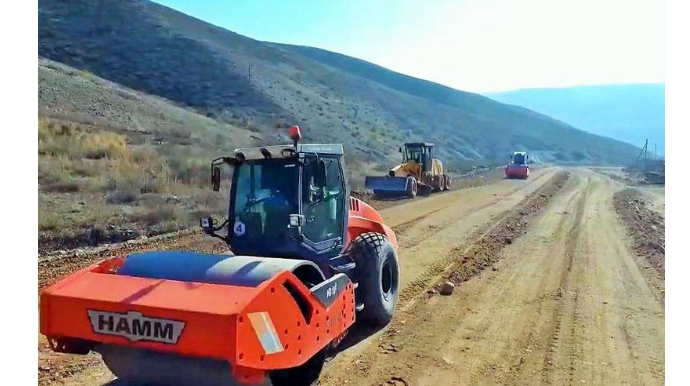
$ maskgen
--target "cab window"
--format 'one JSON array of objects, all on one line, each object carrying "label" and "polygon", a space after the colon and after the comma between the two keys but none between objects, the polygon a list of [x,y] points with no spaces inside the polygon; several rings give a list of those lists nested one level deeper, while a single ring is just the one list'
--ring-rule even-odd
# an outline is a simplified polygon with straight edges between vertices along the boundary
[{"label": "cab window", "polygon": [[[342,236],[343,219],[344,213],[343,207],[344,203],[344,184],[342,180],[338,158],[321,157],[318,161],[314,159],[305,163],[303,176],[302,209],[306,221],[303,231],[304,236],[313,243],[331,240]],[[318,170],[318,162],[324,162],[326,173],[325,183],[318,187],[318,178],[314,177]]]}]

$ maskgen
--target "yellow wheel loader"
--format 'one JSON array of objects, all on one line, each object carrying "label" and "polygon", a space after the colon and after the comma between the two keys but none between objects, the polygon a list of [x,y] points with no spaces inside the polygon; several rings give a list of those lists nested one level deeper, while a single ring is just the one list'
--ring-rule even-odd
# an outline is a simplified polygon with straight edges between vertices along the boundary
[{"label": "yellow wheel loader", "polygon": [[406,196],[413,199],[417,194],[428,194],[439,191],[450,190],[452,178],[444,173],[442,161],[433,158],[433,143],[405,143],[403,148],[398,149],[402,154],[402,163],[392,168],[386,176],[367,176],[364,181],[367,188],[373,191],[376,197]]}]

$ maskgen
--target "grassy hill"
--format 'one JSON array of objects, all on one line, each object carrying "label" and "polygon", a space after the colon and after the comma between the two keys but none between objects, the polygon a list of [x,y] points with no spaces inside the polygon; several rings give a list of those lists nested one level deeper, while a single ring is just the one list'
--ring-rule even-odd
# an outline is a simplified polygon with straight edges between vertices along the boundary
[{"label": "grassy hill", "polygon": [[522,106],[548,115],[593,133],[606,136],[641,147],[647,137],[650,142],[650,150],[657,142],[659,154],[664,154],[665,130],[665,84],[628,84],[626,85],[606,85],[537,89],[529,89],[487,94],[487,96],[500,102]]},{"label": "grassy hill", "polygon": [[365,174],[381,173],[399,160],[398,145],[408,141],[436,141],[438,154],[452,173],[478,165],[504,163],[513,150],[528,150],[536,161],[565,163],[620,164],[636,156],[638,148],[584,132],[551,118],[520,107],[501,104],[488,98],[397,73],[358,59],[318,49],[257,41],[195,19],[155,3],[142,0],[101,0],[95,1],[39,0],[38,99],[39,127],[39,242],[47,247],[76,246],[158,233],[193,225],[200,214],[222,215],[228,206],[225,198],[208,190],[208,161],[239,146],[286,142],[285,129],[291,124],[301,124],[306,141],[344,143],[351,186],[360,188]]},{"label": "grassy hill", "polygon": [[227,199],[220,194],[214,194],[207,189],[209,157],[228,153],[236,146],[256,144],[254,128],[223,123],[177,106],[163,99],[139,92],[105,80],[87,72],[45,59],[40,59],[38,67],[38,95],[39,113],[38,136],[38,170],[39,244],[41,250],[82,246],[168,232],[186,227],[197,222],[199,216],[207,214],[222,215],[227,208]]},{"label": "grassy hill", "polygon": [[530,150],[536,159],[552,162],[622,163],[636,152],[634,147],[583,132],[543,115],[498,103],[487,98],[399,74],[357,59],[321,50],[260,42],[214,26],[152,2],[127,0],[82,2],[41,0],[39,4],[39,55],[71,66],[132,89],[163,98],[221,122],[249,122],[270,137],[290,123],[299,122],[305,129],[309,140],[344,142],[353,157],[371,163],[390,163],[396,159],[399,142],[414,140],[433,140],[439,143],[439,153],[449,163],[458,165],[485,162],[503,162],[513,150]]}]

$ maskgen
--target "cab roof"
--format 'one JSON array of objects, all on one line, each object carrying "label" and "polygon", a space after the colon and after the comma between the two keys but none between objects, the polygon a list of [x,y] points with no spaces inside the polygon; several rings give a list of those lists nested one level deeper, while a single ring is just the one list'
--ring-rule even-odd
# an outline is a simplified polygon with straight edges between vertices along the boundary
[{"label": "cab roof", "polygon": [[420,146],[429,147],[433,147],[434,145],[433,143],[425,142],[411,142],[409,143],[404,143],[405,148],[406,147],[413,146]]},{"label": "cab roof", "polygon": [[234,149],[235,158],[238,154],[242,154],[248,160],[264,159],[267,157],[263,154],[267,152],[273,158],[290,158],[295,157],[296,153],[309,154],[340,155],[344,154],[343,146],[340,144],[304,144],[298,143],[296,147],[292,145],[278,145],[261,147],[243,148]]}]

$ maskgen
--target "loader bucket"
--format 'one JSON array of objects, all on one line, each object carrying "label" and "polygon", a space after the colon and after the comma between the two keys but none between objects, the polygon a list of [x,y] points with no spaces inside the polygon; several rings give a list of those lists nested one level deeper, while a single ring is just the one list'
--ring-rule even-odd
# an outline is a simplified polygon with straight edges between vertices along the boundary
[{"label": "loader bucket", "polygon": [[102,353],[106,365],[119,377],[145,383],[165,383],[161,376],[179,377],[215,370],[214,376],[206,375],[207,379],[229,378],[245,383],[262,383],[267,371],[292,368],[303,364],[331,342],[340,338],[355,321],[354,286],[346,275],[338,274],[309,289],[292,273],[314,263],[296,260],[243,256],[211,255],[191,252],[171,251],[135,254],[127,258],[110,259],[77,272],[43,290],[40,301],[40,330],[48,339],[55,351],[85,354],[91,349]]},{"label": "loader bucket", "polygon": [[365,187],[372,190],[376,193],[384,193],[405,194],[408,188],[408,177],[393,177],[387,176],[383,177],[373,176],[367,176],[365,179]]}]

